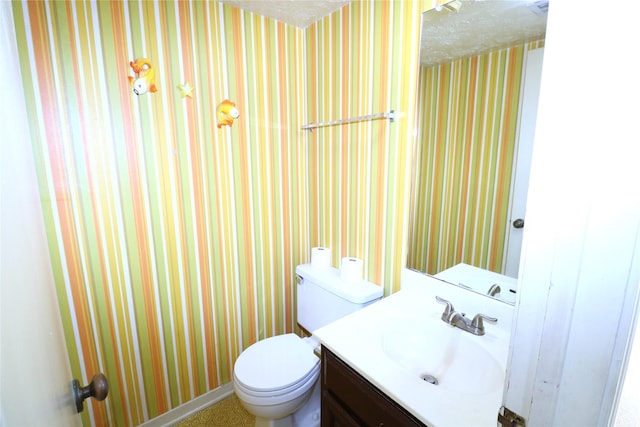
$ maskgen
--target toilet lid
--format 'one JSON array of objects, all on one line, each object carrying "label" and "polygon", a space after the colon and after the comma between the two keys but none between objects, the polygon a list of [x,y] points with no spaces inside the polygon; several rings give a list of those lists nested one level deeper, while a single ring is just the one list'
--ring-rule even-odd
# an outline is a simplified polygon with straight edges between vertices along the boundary
[{"label": "toilet lid", "polygon": [[314,355],[311,347],[295,334],[285,334],[261,340],[244,350],[236,361],[234,368],[235,377],[246,387],[258,391],[272,391],[289,387],[305,379],[317,364],[321,361]]}]

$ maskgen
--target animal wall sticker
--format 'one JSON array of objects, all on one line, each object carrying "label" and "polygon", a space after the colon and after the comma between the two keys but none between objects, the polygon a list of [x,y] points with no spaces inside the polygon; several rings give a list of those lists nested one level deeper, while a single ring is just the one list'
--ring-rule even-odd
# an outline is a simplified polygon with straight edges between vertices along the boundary
[{"label": "animal wall sticker", "polygon": [[231,100],[225,99],[218,105],[216,110],[217,122],[217,127],[220,128],[224,125],[232,126],[235,119],[239,118],[239,112],[235,104]]},{"label": "animal wall sticker", "polygon": [[130,65],[136,77],[129,76],[128,78],[133,88],[133,93],[140,95],[150,92],[156,92],[157,88],[155,84],[155,71],[150,61],[145,58],[130,61]]}]

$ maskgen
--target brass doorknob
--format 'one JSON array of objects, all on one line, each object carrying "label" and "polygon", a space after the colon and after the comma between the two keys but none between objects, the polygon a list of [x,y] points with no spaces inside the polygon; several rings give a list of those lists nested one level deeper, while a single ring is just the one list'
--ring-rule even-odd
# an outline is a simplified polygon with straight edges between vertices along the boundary
[{"label": "brass doorknob", "polygon": [[107,378],[101,373],[97,373],[92,379],[91,383],[87,386],[81,387],[79,382],[76,378],[72,382],[72,384],[77,413],[84,411],[83,401],[90,396],[99,401],[103,400],[107,397],[109,389]]}]

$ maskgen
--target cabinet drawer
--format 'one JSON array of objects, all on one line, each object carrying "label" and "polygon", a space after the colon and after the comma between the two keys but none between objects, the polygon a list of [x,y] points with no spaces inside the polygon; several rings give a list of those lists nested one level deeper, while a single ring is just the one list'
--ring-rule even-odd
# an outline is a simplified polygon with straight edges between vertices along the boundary
[{"label": "cabinet drawer", "polygon": [[[349,419],[358,424],[347,423],[343,424],[378,427],[392,427],[426,426],[401,406],[387,396],[372,384],[326,348],[322,346],[322,425],[327,426],[344,425],[335,422],[336,417],[342,420],[346,418],[345,414],[349,414]],[[325,420],[328,417],[335,420]],[[341,407],[336,409],[336,404]]]}]

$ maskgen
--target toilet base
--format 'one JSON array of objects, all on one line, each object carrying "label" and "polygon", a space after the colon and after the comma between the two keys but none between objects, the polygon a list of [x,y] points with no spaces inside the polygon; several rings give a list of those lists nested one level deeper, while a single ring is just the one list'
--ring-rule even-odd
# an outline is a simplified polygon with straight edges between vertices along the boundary
[{"label": "toilet base", "polygon": [[255,427],[320,427],[320,379],[318,379],[315,384],[311,395],[304,405],[294,413],[286,417],[274,420],[256,417]]},{"label": "toilet base", "polygon": [[258,417],[256,417],[255,427],[293,427],[292,420],[292,416],[287,416],[287,417],[275,420],[270,420]]}]

